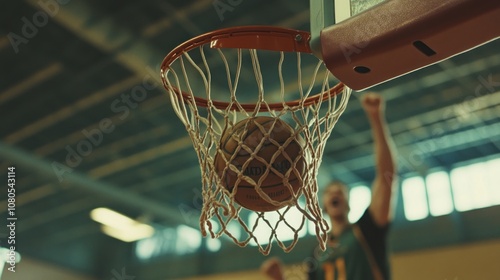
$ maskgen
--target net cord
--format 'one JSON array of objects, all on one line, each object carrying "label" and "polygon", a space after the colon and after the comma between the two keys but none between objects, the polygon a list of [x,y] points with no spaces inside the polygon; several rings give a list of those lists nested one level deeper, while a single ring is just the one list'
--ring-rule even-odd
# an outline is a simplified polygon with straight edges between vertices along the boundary
[{"label": "net cord", "polygon": [[[274,240],[286,252],[290,252],[298,241],[300,232],[309,220],[314,223],[315,232],[321,248],[325,248],[328,225],[322,217],[322,211],[318,204],[318,187],[316,179],[327,139],[346,106],[351,92],[346,87],[342,94],[329,96],[312,104],[304,104],[305,100],[311,95],[323,64],[319,61],[312,72],[307,89],[303,89],[303,78],[301,60],[301,54],[297,52],[297,79],[298,91],[301,101],[297,106],[291,107],[285,101],[286,84],[283,75],[284,52],[280,52],[280,57],[277,69],[280,87],[278,95],[284,109],[277,111],[272,109],[265,99],[266,95],[264,81],[257,51],[237,49],[234,76],[232,76],[227,58],[222,49],[217,49],[220,59],[225,71],[230,97],[229,105],[224,109],[217,108],[212,101],[212,77],[210,65],[206,57],[204,47],[200,47],[201,66],[186,52],[176,60],[181,70],[180,75],[174,67],[169,67],[165,73],[166,87],[170,94],[170,99],[175,112],[185,126],[191,138],[200,163],[202,178],[202,195],[204,200],[200,217],[200,228],[203,236],[210,235],[213,239],[225,235],[235,243],[242,247],[254,242],[258,247],[260,252],[265,255],[269,254]],[[295,124],[293,135],[282,144],[268,137],[262,139],[253,150],[240,141],[237,146],[251,155],[239,170],[232,162],[234,155],[225,161],[226,167],[220,176],[215,172],[214,155],[220,151],[219,142],[224,129],[233,127],[239,118],[257,116],[264,107],[272,117],[289,117]],[[276,202],[260,187],[268,173],[281,174],[270,163],[278,158],[278,153],[274,154],[268,162],[257,154],[266,140],[280,147],[280,152],[297,137],[304,138],[304,152],[297,158],[285,157],[295,167],[280,176],[286,187],[293,195],[292,201]],[[234,195],[242,179],[251,183],[262,199],[271,204],[283,208],[272,213],[277,214],[277,222],[271,222],[268,212],[257,212],[257,217],[252,225],[244,219],[244,209],[235,202]],[[258,91],[258,99],[254,110],[249,112],[243,108],[237,98],[237,91],[243,66],[243,54],[248,51]],[[195,91],[192,87],[190,77],[193,73],[188,73],[186,63],[196,71],[205,89],[205,97],[209,102],[203,116],[195,101]],[[266,166],[265,174],[256,181],[240,172],[254,159],[262,161]],[[227,191],[220,177],[224,177],[229,171],[238,174],[234,192]],[[294,193],[291,184],[286,180],[292,173],[304,182],[304,186],[298,193]],[[279,232],[283,227],[293,232],[293,239],[289,242],[282,241]],[[240,225],[241,231],[247,234],[246,239],[231,231],[228,225],[235,222]],[[287,215],[291,213],[296,208],[302,215],[299,223],[294,225]],[[330,90],[329,74],[320,79],[322,93]],[[308,166],[303,174],[295,169],[300,159],[304,157]],[[257,234],[262,226],[270,230],[269,236],[263,239]],[[178,89],[183,89],[189,95],[189,99],[185,100]],[[276,123],[275,121],[268,132],[261,125],[259,129],[265,133],[272,131]]]}]

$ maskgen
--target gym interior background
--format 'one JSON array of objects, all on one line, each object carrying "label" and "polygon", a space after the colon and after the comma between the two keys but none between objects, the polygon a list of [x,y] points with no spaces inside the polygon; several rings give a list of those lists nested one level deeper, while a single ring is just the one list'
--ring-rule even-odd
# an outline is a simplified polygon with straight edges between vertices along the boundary
[{"label": "gym interior background", "polygon": [[[9,218],[7,187],[9,167],[15,167],[15,245],[22,258],[12,273],[5,264],[2,279],[152,279],[259,279],[258,267],[266,258],[253,247],[239,248],[226,238],[215,240],[200,237],[197,220],[201,204],[200,167],[187,132],[171,108],[170,102],[159,78],[159,65],[166,54],[180,43],[200,34],[225,27],[245,25],[271,25],[309,31],[309,13],[307,1],[249,1],[245,0],[161,1],[98,1],[28,0],[3,2],[0,12],[0,56],[2,63],[0,85],[1,138],[0,147],[0,177],[3,185],[0,197],[1,222],[6,224]],[[374,87],[387,101],[386,115],[399,152],[400,188],[390,244],[393,255],[394,279],[495,279],[500,273],[500,174],[500,43],[496,40],[437,64]],[[374,174],[370,130],[355,91],[326,148],[318,180],[322,186],[335,177],[352,186],[353,220],[369,201],[369,185]],[[150,226],[155,234],[137,241],[125,242],[105,234],[100,223],[92,219],[91,212],[100,208],[110,209]],[[296,248],[287,255],[275,246],[270,255],[280,257],[288,264],[287,273],[300,275],[300,267],[317,242],[311,231],[305,230]],[[3,225],[0,230],[0,246],[8,248],[11,231]]]}]

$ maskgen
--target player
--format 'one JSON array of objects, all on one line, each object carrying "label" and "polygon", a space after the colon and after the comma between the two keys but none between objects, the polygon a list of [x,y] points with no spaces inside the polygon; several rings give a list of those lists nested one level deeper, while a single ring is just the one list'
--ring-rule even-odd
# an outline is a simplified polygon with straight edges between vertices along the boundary
[{"label": "player", "polygon": [[[322,201],[325,211],[330,218],[332,227],[329,237],[326,251],[316,250],[312,258],[308,258],[308,279],[313,280],[319,279],[334,280],[390,280],[390,270],[387,251],[386,242],[389,225],[392,219],[394,206],[393,201],[396,183],[395,149],[386,124],[384,113],[385,105],[381,96],[375,93],[368,93],[361,97],[362,107],[366,113],[371,126],[374,143],[376,171],[376,175],[372,185],[372,197],[370,205],[359,220],[353,224],[349,223],[348,216],[350,208],[348,202],[348,188],[341,182],[337,181],[330,184],[324,191]],[[263,272],[274,280],[281,280],[285,279],[280,261],[276,259],[271,259],[262,265]]]}]

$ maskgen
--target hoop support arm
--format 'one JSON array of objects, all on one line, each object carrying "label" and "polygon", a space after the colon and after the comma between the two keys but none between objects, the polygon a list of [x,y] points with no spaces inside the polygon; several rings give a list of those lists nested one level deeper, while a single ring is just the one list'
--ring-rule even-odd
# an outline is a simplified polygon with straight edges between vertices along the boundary
[{"label": "hoop support arm", "polygon": [[419,69],[436,63],[484,44],[500,37],[500,1],[482,0],[388,0],[349,19],[335,25],[325,28],[321,33],[321,41],[322,55],[326,65],[333,75],[349,87],[355,90],[362,90]]}]

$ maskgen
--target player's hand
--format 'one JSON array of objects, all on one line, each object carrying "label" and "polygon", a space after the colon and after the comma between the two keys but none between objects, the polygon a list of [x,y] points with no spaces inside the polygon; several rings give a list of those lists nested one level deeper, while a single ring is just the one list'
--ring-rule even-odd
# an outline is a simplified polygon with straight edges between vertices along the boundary
[{"label": "player's hand", "polygon": [[261,265],[261,272],[269,277],[274,280],[282,280],[284,279],[281,261],[277,258],[271,258],[267,260]]},{"label": "player's hand", "polygon": [[361,98],[361,104],[366,113],[371,114],[379,113],[384,111],[385,107],[385,103],[381,95],[373,92],[371,92],[364,94]]}]

